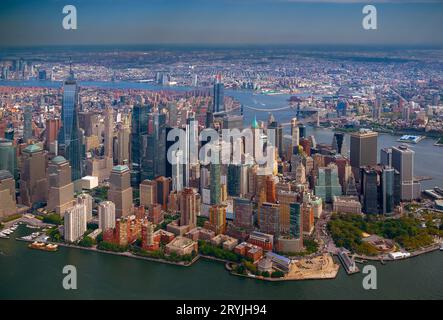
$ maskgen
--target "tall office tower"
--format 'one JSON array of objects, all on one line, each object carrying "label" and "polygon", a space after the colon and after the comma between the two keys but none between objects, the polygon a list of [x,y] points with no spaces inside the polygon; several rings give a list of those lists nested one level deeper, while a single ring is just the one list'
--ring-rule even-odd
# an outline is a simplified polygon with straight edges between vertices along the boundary
[{"label": "tall office tower", "polygon": [[270,175],[266,177],[266,202],[272,203],[276,203],[277,202],[276,191],[276,184],[278,180],[278,178],[276,182],[276,177]]},{"label": "tall office tower", "polygon": [[49,197],[47,205],[47,211],[53,211],[62,216],[68,208],[72,206],[74,198],[74,185],[71,180],[71,168],[68,161],[63,156],[57,156],[51,160],[48,166],[49,192]]},{"label": "tall office tower", "polygon": [[133,199],[132,188],[130,184],[130,173],[129,168],[125,165],[117,165],[112,169],[110,179],[110,188],[108,192],[108,200],[113,202],[115,206],[116,217],[118,218],[130,215],[132,210]]},{"label": "tall office tower", "polygon": [[0,170],[0,218],[3,218],[15,214],[17,209],[16,206],[15,182],[12,174],[7,170]]},{"label": "tall office tower", "polygon": [[301,239],[302,241],[303,237],[303,217],[300,203],[294,202],[289,204],[289,235],[294,238]]},{"label": "tall office tower", "polygon": [[157,196],[156,203],[159,203],[162,207],[163,211],[167,209],[167,204],[169,195],[171,191],[172,185],[172,180],[171,178],[167,178],[163,176],[160,176],[155,179],[156,185],[156,190]]},{"label": "tall office tower", "polygon": [[197,194],[192,188],[185,188],[180,195],[180,226],[189,225],[193,227],[197,226],[198,203]]},{"label": "tall office tower", "polygon": [[129,158],[130,152],[129,154],[130,147],[129,149],[130,143],[130,132],[128,128],[127,127],[123,127],[118,130],[117,137],[117,154],[116,163],[119,164],[128,164],[130,156]]},{"label": "tall office tower", "polygon": [[222,79],[221,74],[217,74],[215,82],[213,88],[213,106],[212,111],[215,113],[220,112],[225,110],[224,105],[224,84],[222,83]]},{"label": "tall office tower", "polygon": [[377,141],[378,133],[366,129],[362,129],[356,133],[352,133],[350,136],[350,164],[352,168],[353,173],[356,180],[360,178],[360,167],[365,166],[373,166],[377,164]]},{"label": "tall office tower", "polygon": [[378,207],[379,199],[379,186],[378,173],[376,169],[370,167],[361,168],[361,174],[360,183],[361,187],[362,207],[363,211],[367,214],[379,214],[379,205]]},{"label": "tall office tower", "polygon": [[18,179],[17,161],[16,148],[14,145],[12,140],[4,139],[0,139],[0,170],[7,170],[13,175],[14,179]]},{"label": "tall office tower", "polygon": [[78,120],[79,96],[77,83],[74,77],[74,75],[71,68],[70,75],[63,85],[62,118],[62,126],[59,131],[58,142],[59,150],[58,154],[64,155],[71,165],[71,173],[72,181],[76,181],[82,177],[81,154],[82,146]]},{"label": "tall office tower", "polygon": [[392,166],[392,148],[384,148],[380,150],[380,164],[384,166]]},{"label": "tall office tower", "polygon": [[148,134],[148,116],[150,111],[150,107],[146,105],[134,105],[132,112],[131,119],[131,150],[130,154],[131,170],[131,186],[136,187],[141,183],[141,171],[143,156],[143,147],[147,145],[143,143],[143,136]]},{"label": "tall office tower", "polygon": [[[268,125],[268,130],[272,130],[274,131],[275,141],[275,147],[277,148],[279,157],[282,158],[284,153],[283,152],[283,127],[276,122],[272,116],[272,120]],[[269,132],[268,132],[268,136],[269,136]]]},{"label": "tall office tower", "polygon": [[159,246],[159,243],[155,241],[154,233],[155,229],[155,224],[147,220],[143,220],[142,223],[141,227],[142,243],[142,248],[145,250],[151,251],[158,250]]},{"label": "tall office tower", "polygon": [[182,191],[183,189],[184,171],[185,165],[181,164],[180,160],[182,156],[183,152],[179,149],[176,153],[175,157],[174,162],[172,165],[172,172],[171,177],[172,175],[172,190],[175,191]]},{"label": "tall office tower", "polygon": [[84,205],[84,210],[85,208],[87,222],[91,221],[92,219],[92,214],[94,199],[92,196],[86,193],[82,193],[78,195],[76,199],[77,203],[80,204]]},{"label": "tall office tower", "polygon": [[279,204],[264,202],[258,207],[258,220],[259,230],[262,232],[267,233],[278,236],[280,233],[280,208]]},{"label": "tall office tower", "polygon": [[216,233],[216,235],[220,234],[224,234],[226,231],[226,213],[227,209],[226,205],[219,205],[215,204],[217,205],[212,205],[209,209],[209,219],[210,229]]},{"label": "tall office tower", "polygon": [[198,156],[199,150],[199,140],[198,123],[192,115],[186,121],[186,133],[185,158],[185,171],[184,176],[185,182],[185,186],[189,188],[190,178],[190,170],[191,166],[198,164],[199,154]]},{"label": "tall office tower", "polygon": [[241,198],[234,198],[233,201],[234,220],[234,224],[236,227],[244,229],[248,232],[253,231],[253,207],[252,203],[249,199]]},{"label": "tall office tower", "polygon": [[262,139],[262,134],[258,123],[255,115],[254,114],[254,119],[251,126],[252,133],[253,139],[252,155],[255,162],[257,162],[258,158],[261,154],[261,153],[263,146],[261,145]]},{"label": "tall office tower", "polygon": [[23,139],[23,142],[27,144],[29,139],[31,139],[33,135],[32,120],[32,106],[25,106],[24,108],[24,112],[23,116],[24,120]]},{"label": "tall office tower", "polygon": [[344,150],[344,133],[341,133],[337,132],[335,133],[334,134],[332,144],[332,148],[335,150],[337,154],[342,154],[342,153]]},{"label": "tall office tower", "polygon": [[323,201],[327,203],[331,203],[334,196],[338,196],[342,195],[342,187],[339,182],[338,173],[338,169],[336,165],[331,163],[326,167],[322,167],[318,168],[318,176],[315,187],[315,195],[319,196]]},{"label": "tall office tower", "polygon": [[115,228],[115,219],[116,221],[115,212],[115,205],[113,202],[109,201],[103,201],[99,203],[98,207],[99,225],[99,229],[101,229],[103,233],[104,232],[109,229],[111,229]]},{"label": "tall office tower", "polygon": [[83,235],[87,229],[86,212],[84,208],[84,205],[80,204],[75,204],[74,206],[67,209],[64,215],[64,240],[68,242],[74,242],[80,239]]},{"label": "tall office tower", "polygon": [[153,115],[153,122],[155,145],[154,168],[154,176],[165,176],[166,172],[166,160],[167,162],[166,155],[166,116],[164,113],[160,114],[157,113]]},{"label": "tall office tower", "polygon": [[155,181],[151,180],[143,180],[140,185],[140,205],[145,207],[146,208],[147,208],[156,203],[157,203],[157,194],[156,189],[157,185]]},{"label": "tall office tower", "polygon": [[113,135],[114,127],[113,110],[111,106],[107,106],[105,110],[105,119],[104,124],[105,122],[104,135],[104,156],[107,158],[113,158]]},{"label": "tall office tower", "polygon": [[[57,139],[57,136],[60,129],[61,125],[60,119],[56,118],[54,119],[47,119],[46,121],[45,136],[45,149],[49,151],[51,151],[51,145],[54,145]],[[54,151],[58,151],[56,150],[55,146],[53,147]]]},{"label": "tall office tower", "polygon": [[34,144],[35,145],[29,145],[22,151],[22,162],[20,178],[20,195],[21,203],[30,207],[35,203],[41,202],[39,203],[47,202],[48,196],[48,183],[46,171],[46,153],[39,146]]},{"label": "tall office tower", "polygon": [[291,154],[296,154],[298,153],[299,139],[299,129],[298,122],[296,118],[293,118],[291,121]]},{"label": "tall office tower", "polygon": [[229,164],[228,167],[227,180],[228,180],[227,184],[228,194],[230,196],[240,196],[241,190],[241,180],[242,166],[240,165]]},{"label": "tall office tower", "polygon": [[388,167],[384,167],[382,170],[380,179],[381,195],[381,202],[380,204],[381,208],[380,213],[385,215],[389,215],[393,214],[395,205],[396,205],[395,200],[394,194],[395,188],[395,169]]},{"label": "tall office tower", "polygon": [[210,202],[212,205],[216,205],[221,204],[221,164],[217,163],[211,163],[210,166]]},{"label": "tall office tower", "polygon": [[290,233],[291,215],[290,217],[291,212],[290,205],[295,202],[297,201],[297,193],[295,192],[283,190],[279,190],[277,194],[278,202],[280,206],[280,231],[283,233]]},{"label": "tall office tower", "polygon": [[400,173],[401,191],[401,200],[409,201],[420,198],[420,183],[414,181],[414,160],[415,152],[407,147],[406,145],[401,145],[398,147],[392,147],[392,166]]}]

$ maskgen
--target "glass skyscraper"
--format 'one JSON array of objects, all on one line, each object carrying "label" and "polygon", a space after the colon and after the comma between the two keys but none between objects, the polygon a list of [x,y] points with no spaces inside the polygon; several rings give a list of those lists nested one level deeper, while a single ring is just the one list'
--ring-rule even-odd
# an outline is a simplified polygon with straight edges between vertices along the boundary
[{"label": "glass skyscraper", "polygon": [[290,203],[289,208],[290,206],[290,228],[289,232],[292,237],[296,238],[300,238],[302,228],[301,207],[299,203]]},{"label": "glass skyscraper", "polygon": [[213,91],[213,112],[217,112],[224,111],[224,85],[221,80],[221,76],[220,74],[216,76],[216,80],[214,84]]},{"label": "glass skyscraper", "polygon": [[16,181],[18,181],[17,161],[16,152],[16,148],[14,145],[12,140],[4,139],[0,139],[0,170],[8,170],[13,176]]},{"label": "glass skyscraper", "polygon": [[[131,123],[131,154],[130,152],[131,160],[131,185],[137,188],[142,180],[141,177],[141,169],[142,165],[143,155],[146,151],[143,147],[144,145],[146,149],[146,142],[148,130],[148,116],[151,108],[146,105],[135,105],[132,110]],[[143,139],[145,140],[145,144],[143,144]]]},{"label": "glass skyscraper", "polygon": [[72,181],[79,180],[82,176],[82,168],[81,163],[82,145],[78,119],[78,115],[79,95],[77,83],[71,70],[68,79],[64,82],[63,89],[62,116],[62,126],[59,132],[58,138],[59,144],[59,153],[64,154],[66,159],[68,159],[71,166]]}]

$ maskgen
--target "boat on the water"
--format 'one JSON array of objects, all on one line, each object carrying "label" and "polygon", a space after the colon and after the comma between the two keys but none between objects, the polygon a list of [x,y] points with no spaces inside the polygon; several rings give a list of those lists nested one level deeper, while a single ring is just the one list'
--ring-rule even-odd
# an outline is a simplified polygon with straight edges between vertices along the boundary
[{"label": "boat on the water", "polygon": [[58,245],[54,244],[47,244],[42,242],[38,242],[36,241],[28,245],[29,248],[34,249],[40,250],[53,252],[58,250]]}]

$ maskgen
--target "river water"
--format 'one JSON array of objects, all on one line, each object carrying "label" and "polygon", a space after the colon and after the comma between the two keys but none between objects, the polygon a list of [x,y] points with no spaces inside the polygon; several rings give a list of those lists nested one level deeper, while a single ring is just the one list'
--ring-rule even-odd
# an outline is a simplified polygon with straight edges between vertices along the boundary
[{"label": "river water", "polygon": [[[8,240],[0,239],[0,299],[136,299],[323,299],[443,299],[443,252],[439,251],[402,261],[389,262],[385,265],[374,263],[377,268],[378,290],[365,290],[362,285],[363,273],[348,276],[341,267],[336,280],[318,280],[278,282],[265,282],[230,275],[221,263],[202,260],[190,267],[182,267],[69,248],[61,248],[57,253],[52,253],[28,249],[25,243],[14,240],[18,236],[28,234],[32,231],[22,227]],[[416,151],[415,174],[421,176],[433,176],[434,180],[423,182],[423,187],[443,186],[443,148],[435,147],[432,140],[426,139],[411,148]],[[287,105],[288,95],[254,95],[249,92],[240,92],[227,91],[227,95],[232,95],[244,104],[260,108],[275,108]],[[70,264],[76,266],[78,274],[78,289],[67,291],[62,288],[63,267]],[[333,133],[330,129],[308,128],[308,134],[316,137],[317,142],[331,143]],[[398,137],[382,134],[378,140],[379,148],[397,145]],[[23,82],[3,82],[0,85],[35,86],[59,86],[59,83]],[[293,110],[274,113],[276,120],[286,122],[295,115]],[[117,88],[128,87],[125,83],[95,83],[83,83],[83,85]],[[146,84],[129,84],[141,89],[159,90],[164,88]],[[245,109],[245,121],[251,121],[255,113]],[[256,114],[257,120],[267,120],[268,114],[261,112]],[[346,141],[349,147],[349,136]]]}]

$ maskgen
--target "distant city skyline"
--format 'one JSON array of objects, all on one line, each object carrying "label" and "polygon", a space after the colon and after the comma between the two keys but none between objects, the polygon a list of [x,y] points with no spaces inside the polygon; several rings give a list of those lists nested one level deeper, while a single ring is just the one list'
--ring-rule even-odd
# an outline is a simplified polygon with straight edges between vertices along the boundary
[{"label": "distant city skyline", "polygon": [[[229,0],[210,1],[200,0],[179,1],[175,0],[154,0],[148,1],[134,0],[118,1],[98,0],[90,1],[80,0],[66,1],[50,0],[3,0],[0,4],[0,28],[5,31],[0,35],[0,47],[54,45],[167,44],[222,45],[267,45],[290,44],[315,45],[326,44],[367,45],[422,45],[439,46],[443,45],[443,37],[439,31],[443,29],[443,1],[439,0],[384,0],[372,1],[350,0],[241,0],[237,1]],[[378,9],[378,30],[363,30],[362,25],[363,14],[362,9],[365,4],[374,4]],[[63,16],[62,9],[67,3],[77,7],[78,30],[63,30],[62,25]]]}]

